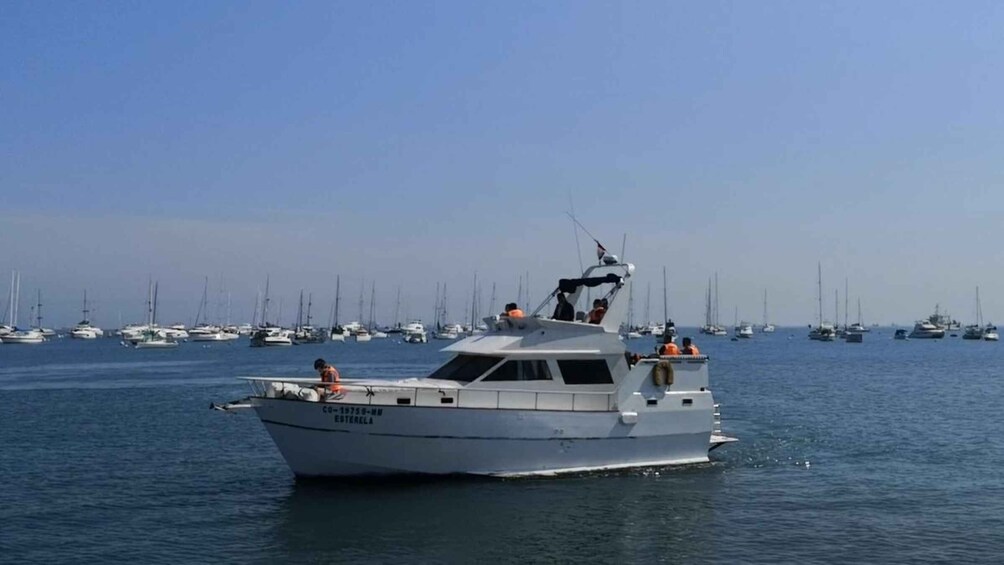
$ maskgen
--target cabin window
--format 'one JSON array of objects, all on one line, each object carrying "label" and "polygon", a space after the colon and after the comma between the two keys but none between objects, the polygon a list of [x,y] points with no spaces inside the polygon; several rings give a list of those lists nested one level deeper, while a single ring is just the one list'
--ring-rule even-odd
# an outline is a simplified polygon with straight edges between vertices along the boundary
[{"label": "cabin window", "polygon": [[458,355],[431,374],[429,378],[465,382],[469,382],[474,381],[502,360],[502,358],[493,356],[463,355]]},{"label": "cabin window", "polygon": [[547,362],[542,360],[533,360],[531,361],[509,361],[503,364],[485,378],[484,381],[521,381],[552,380],[550,372],[547,366]]},{"label": "cabin window", "polygon": [[613,383],[611,372],[605,360],[559,360],[557,362],[565,384],[574,385],[611,384]]}]

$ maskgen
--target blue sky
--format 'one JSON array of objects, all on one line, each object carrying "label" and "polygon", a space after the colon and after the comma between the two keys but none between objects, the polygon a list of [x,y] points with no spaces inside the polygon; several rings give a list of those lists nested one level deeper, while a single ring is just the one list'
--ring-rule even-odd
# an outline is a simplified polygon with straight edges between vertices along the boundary
[{"label": "blue sky", "polygon": [[430,319],[436,281],[448,282],[453,312],[461,311],[473,274],[498,285],[499,303],[512,299],[519,273],[530,272],[534,295],[579,268],[568,211],[570,196],[583,223],[614,250],[627,233],[627,258],[638,264],[638,298],[651,283],[661,312],[661,267],[669,269],[670,312],[685,324],[702,321],[705,281],[719,271],[723,317],[761,318],[762,292],[768,289],[774,321],[798,325],[815,319],[816,262],[823,266],[827,311],[832,310],[832,290],[849,278],[852,302],[860,296],[867,321],[909,323],[940,303],[961,318],[972,318],[974,286],[981,285],[985,316],[1004,319],[1004,299],[994,287],[1003,273],[997,229],[1004,207],[1002,152],[1004,81],[1004,5],[993,2],[889,2],[800,2],[496,2],[221,2],[103,3],[7,2],[0,4],[0,241],[0,272],[20,269],[24,294],[41,288],[51,324],[71,324],[84,287],[96,299],[96,319],[109,326],[141,316],[148,275],[161,281],[164,318],[191,321],[206,277],[225,278],[241,319],[269,274],[275,295],[291,303],[301,287],[330,304],[336,273],[353,304],[363,281],[377,280],[379,317],[389,318],[398,285],[409,313]]}]

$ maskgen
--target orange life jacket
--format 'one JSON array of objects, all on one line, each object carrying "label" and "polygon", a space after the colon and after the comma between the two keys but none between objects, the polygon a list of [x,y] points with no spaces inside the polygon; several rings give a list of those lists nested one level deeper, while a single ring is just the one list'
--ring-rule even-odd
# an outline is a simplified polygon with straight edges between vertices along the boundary
[{"label": "orange life jacket", "polygon": [[595,324],[599,324],[602,320],[606,310],[602,307],[597,307],[590,311],[588,319],[588,323]]},{"label": "orange life jacket", "polygon": [[507,315],[512,318],[522,318],[524,317],[524,313],[521,309],[517,308],[507,312]]},{"label": "orange life jacket", "polygon": [[340,376],[336,368],[330,365],[326,365],[322,371],[321,378],[322,382],[333,384],[328,389],[333,393],[341,392],[340,380]]},{"label": "orange life jacket", "polygon": [[695,346],[691,345],[686,347],[683,350],[683,354],[688,355],[700,355],[699,349]]},{"label": "orange life jacket", "polygon": [[681,355],[680,350],[675,343],[670,342],[663,344],[660,348],[660,355]]}]

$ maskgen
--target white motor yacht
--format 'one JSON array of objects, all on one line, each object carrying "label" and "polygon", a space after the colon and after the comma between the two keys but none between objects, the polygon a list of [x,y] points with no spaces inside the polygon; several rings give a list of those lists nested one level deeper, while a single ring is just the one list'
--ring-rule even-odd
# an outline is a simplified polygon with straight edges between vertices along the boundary
[{"label": "white motor yacht", "polygon": [[411,331],[404,334],[403,341],[407,343],[417,344],[422,343],[427,343],[428,341],[427,332],[423,330],[419,331]]},{"label": "white motor yacht", "polygon": [[976,324],[974,324],[965,326],[964,331],[962,338],[966,340],[982,340],[984,337],[984,328]]},{"label": "white motor yacht", "polygon": [[[501,476],[541,475],[708,462],[710,451],[735,439],[721,434],[719,407],[711,394],[707,356],[679,356],[643,359],[631,365],[617,334],[627,308],[620,295],[630,284],[634,267],[605,255],[606,264],[589,268],[580,278],[562,279],[554,292],[564,292],[572,304],[585,302],[585,289],[600,287],[610,306],[601,324],[588,324],[531,317],[488,319],[489,332],[459,341],[445,349],[455,356],[428,377],[399,380],[343,378],[338,391],[328,392],[317,378],[249,377],[253,396],[215,408],[227,411],[253,407],[293,472],[301,477],[415,474],[467,474]],[[551,306],[554,293],[534,313]]]},{"label": "white motor yacht", "polygon": [[836,332],[834,326],[828,323],[823,323],[811,330],[808,336],[810,340],[819,341],[834,341],[836,338]]},{"label": "white motor yacht", "polygon": [[0,339],[3,344],[40,344],[45,341],[45,337],[42,332],[36,329],[31,329],[27,330],[19,330],[3,335]]},{"label": "white motor yacht", "polygon": [[983,340],[988,341],[999,341],[999,335],[996,326],[992,324],[987,324],[983,331]]},{"label": "white motor yacht", "polygon": [[914,328],[909,334],[909,339],[939,339],[945,337],[945,329],[939,327],[927,320],[921,320],[916,322]]},{"label": "white motor yacht", "polygon": [[747,322],[742,322],[734,328],[735,333],[736,337],[745,339],[752,338],[754,334],[753,329],[751,324]]},{"label": "white motor yacht", "polygon": [[89,320],[89,311],[87,301],[87,294],[85,289],[83,297],[83,318],[70,332],[70,337],[74,339],[95,339],[104,335],[103,330],[92,325]]},{"label": "white motor yacht", "polygon": [[258,329],[251,337],[250,346],[254,347],[293,346],[292,332],[276,326],[267,325]]},{"label": "white motor yacht", "polygon": [[773,324],[768,323],[766,324],[761,326],[760,332],[764,333],[774,333],[776,328]]}]

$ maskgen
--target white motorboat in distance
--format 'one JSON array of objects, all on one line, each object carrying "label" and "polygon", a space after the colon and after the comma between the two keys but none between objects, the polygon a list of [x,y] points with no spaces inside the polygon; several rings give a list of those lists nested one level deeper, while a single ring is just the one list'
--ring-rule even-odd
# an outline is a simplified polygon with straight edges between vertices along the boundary
[{"label": "white motorboat in distance", "polygon": [[[735,439],[721,435],[718,409],[709,387],[707,356],[680,356],[644,359],[631,366],[617,334],[627,308],[621,292],[630,284],[634,267],[607,256],[605,264],[589,268],[581,278],[561,280],[558,287],[573,305],[585,302],[585,288],[603,287],[610,306],[600,325],[529,317],[491,319],[489,332],[463,339],[445,348],[455,356],[428,377],[393,381],[376,379],[343,379],[338,394],[326,393],[316,378],[248,377],[254,393],[250,398],[214,408],[226,410],[253,407],[295,475],[302,477],[414,474],[471,474],[501,476],[535,475],[708,462],[709,451]],[[534,313],[553,306],[547,300]]]},{"label": "white motorboat in distance", "polygon": [[940,339],[945,337],[945,329],[939,327],[927,320],[916,321],[914,328],[909,334],[909,338],[914,339]]}]

